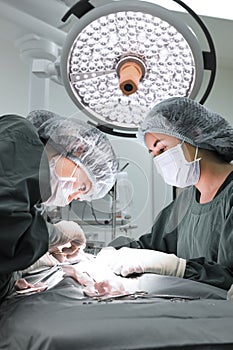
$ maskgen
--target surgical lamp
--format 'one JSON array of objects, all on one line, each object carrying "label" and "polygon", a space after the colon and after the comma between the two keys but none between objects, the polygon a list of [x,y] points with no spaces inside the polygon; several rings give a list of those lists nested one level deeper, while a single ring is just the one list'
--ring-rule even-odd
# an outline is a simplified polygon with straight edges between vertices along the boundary
[{"label": "surgical lamp", "polygon": [[216,69],[216,59],[214,45],[207,29],[199,17],[187,6],[179,0],[172,0],[184,7],[199,25],[207,40],[210,51],[201,51],[199,40],[191,28],[183,21],[176,18],[175,13],[155,4],[144,1],[121,0],[113,1],[99,7],[95,7],[86,0],[79,0],[61,20],[65,21],[72,14],[79,18],[67,36],[62,50],[60,67],[63,84],[72,100],[82,111],[96,122],[101,130],[115,135],[133,137],[140,123],[152,106],[167,98],[175,96],[185,96],[195,99],[202,85],[204,77],[204,69],[211,72],[207,88],[199,102],[204,103],[213,85]]}]

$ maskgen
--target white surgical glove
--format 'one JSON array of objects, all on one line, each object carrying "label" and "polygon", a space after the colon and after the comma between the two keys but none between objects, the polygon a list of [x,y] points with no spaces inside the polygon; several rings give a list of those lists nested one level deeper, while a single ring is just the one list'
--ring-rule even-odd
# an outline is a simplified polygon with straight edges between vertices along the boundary
[{"label": "white surgical glove", "polygon": [[76,222],[72,221],[69,221],[63,220],[53,224],[47,223],[47,227],[49,232],[49,247],[60,246],[65,244],[71,241],[75,241],[79,246],[85,245],[86,241],[86,238],[84,233],[81,227]]},{"label": "white surgical glove", "polygon": [[[55,257],[61,261],[65,260],[61,257],[74,258],[78,253],[78,252],[83,250],[86,245],[86,238],[84,233],[80,226],[76,222],[63,220],[54,224],[47,224],[48,229],[49,233],[49,252],[57,256]],[[59,255],[61,256],[59,259]]]},{"label": "white surgical glove", "polygon": [[32,265],[26,269],[24,271],[23,269],[23,274],[26,274],[30,272],[38,270],[42,268],[54,266],[58,264],[59,262],[58,260],[49,253],[48,252],[39,259]]},{"label": "white surgical glove", "polygon": [[97,256],[97,260],[104,262],[118,275],[126,276],[135,273],[143,273],[147,272],[154,273],[162,275],[166,275],[179,277],[183,277],[186,265],[186,260],[178,257],[173,254],[169,254],[158,251],[143,249],[136,249],[125,247],[121,248],[117,250],[112,247],[108,247],[102,249]]}]

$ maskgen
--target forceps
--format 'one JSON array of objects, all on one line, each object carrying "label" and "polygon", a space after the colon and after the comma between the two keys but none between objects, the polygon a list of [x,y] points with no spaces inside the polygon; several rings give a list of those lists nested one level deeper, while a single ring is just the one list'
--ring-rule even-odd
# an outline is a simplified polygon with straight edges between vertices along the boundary
[{"label": "forceps", "polygon": [[148,293],[144,291],[135,291],[137,292],[129,293],[125,293],[117,294],[109,296],[98,296],[91,298],[93,299],[99,301],[97,302],[105,301],[109,301],[127,298],[134,299],[136,299],[141,296],[142,297]]},{"label": "forceps", "polygon": [[169,300],[173,302],[178,301],[186,301],[197,300],[201,298],[199,297],[194,297],[181,295],[171,294],[151,294],[145,291],[137,291],[133,293],[126,293],[118,294],[110,296],[97,296],[93,298],[99,302],[106,301],[110,301],[122,299],[121,300],[127,299],[125,300],[147,299],[165,299]]}]

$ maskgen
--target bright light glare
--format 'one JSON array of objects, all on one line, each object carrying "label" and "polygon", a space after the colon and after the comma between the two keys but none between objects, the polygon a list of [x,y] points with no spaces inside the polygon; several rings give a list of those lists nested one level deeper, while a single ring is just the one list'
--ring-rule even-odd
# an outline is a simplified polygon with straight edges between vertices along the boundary
[{"label": "bright light glare", "polygon": [[[109,123],[114,123],[121,127],[136,127],[153,105],[166,98],[174,96],[189,96],[192,90],[195,76],[195,64],[193,54],[188,44],[182,35],[171,25],[157,17],[140,12],[128,11],[122,11],[103,16],[89,24],[80,32],[71,48],[69,65],[70,76],[73,92],[81,105],[98,118]],[[125,96],[119,88],[119,79],[115,68],[118,60],[123,57],[127,57],[129,53],[145,63],[146,69],[145,79],[140,84],[138,91],[133,95]]]}]

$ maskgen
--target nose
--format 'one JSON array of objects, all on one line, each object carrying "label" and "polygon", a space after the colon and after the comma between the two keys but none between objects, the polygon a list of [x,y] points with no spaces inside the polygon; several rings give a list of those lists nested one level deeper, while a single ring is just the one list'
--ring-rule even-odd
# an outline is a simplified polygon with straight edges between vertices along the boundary
[{"label": "nose", "polygon": [[150,154],[152,157],[152,158],[156,157],[157,153],[155,150],[155,149],[151,150],[150,149]]}]

